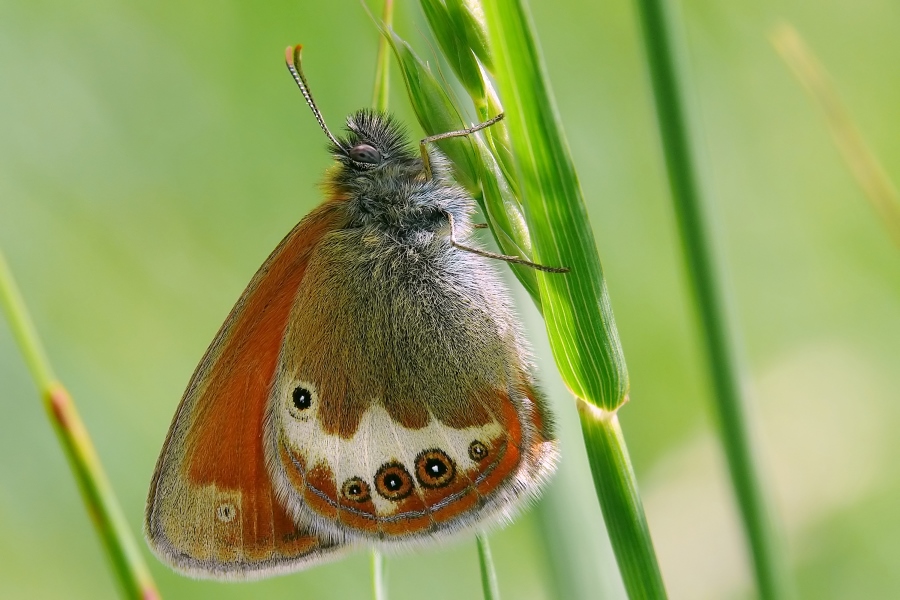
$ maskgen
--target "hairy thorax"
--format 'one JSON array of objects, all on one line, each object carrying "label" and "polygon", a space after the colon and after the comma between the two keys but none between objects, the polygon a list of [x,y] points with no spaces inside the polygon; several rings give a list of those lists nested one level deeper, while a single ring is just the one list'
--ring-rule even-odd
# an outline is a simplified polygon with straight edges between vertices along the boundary
[{"label": "hairy thorax", "polygon": [[420,160],[388,165],[370,171],[352,172],[336,170],[325,184],[332,194],[347,199],[348,227],[365,229],[365,236],[371,238],[378,233],[384,234],[387,246],[393,243],[403,246],[423,247],[438,238],[449,244],[450,232],[450,216],[452,216],[458,235],[470,231],[470,217],[474,201],[464,189],[454,184],[444,175],[445,167],[440,157],[434,157],[435,177],[426,181]]}]

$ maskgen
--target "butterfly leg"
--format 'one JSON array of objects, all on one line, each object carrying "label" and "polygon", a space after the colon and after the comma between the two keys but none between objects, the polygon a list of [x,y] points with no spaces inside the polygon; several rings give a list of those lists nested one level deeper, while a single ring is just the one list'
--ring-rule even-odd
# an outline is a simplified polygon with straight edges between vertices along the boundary
[{"label": "butterfly leg", "polygon": [[426,144],[449,138],[466,136],[488,127],[498,122],[504,118],[504,112],[486,121],[465,129],[438,134],[426,137],[420,141],[420,151],[427,180],[430,180],[432,176],[430,161],[426,148]]},{"label": "butterfly leg", "polygon": [[570,269],[563,267],[552,267],[538,264],[523,258],[507,255],[495,253],[471,247],[463,244],[458,241],[456,237],[455,222],[452,214],[446,212],[449,221],[450,229],[450,240],[452,245],[459,249],[492,259],[502,260],[509,263],[519,264],[533,268],[541,271],[553,273],[568,273]]}]

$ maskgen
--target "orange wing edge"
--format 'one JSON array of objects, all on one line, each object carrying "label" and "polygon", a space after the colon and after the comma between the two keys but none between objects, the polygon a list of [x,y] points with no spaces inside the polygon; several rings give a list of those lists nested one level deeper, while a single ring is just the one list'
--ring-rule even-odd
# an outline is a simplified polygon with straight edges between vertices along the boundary
[{"label": "orange wing edge", "polygon": [[287,573],[341,557],[350,548],[334,541],[321,538],[294,521],[276,498],[265,464],[262,426],[269,390],[290,309],[310,256],[325,235],[347,223],[344,203],[338,198],[328,201],[304,218],[269,256],[249,284],[214,339],[194,373],[170,427],[150,485],[143,531],[151,549],[161,561],[189,577],[228,580],[251,580]]}]

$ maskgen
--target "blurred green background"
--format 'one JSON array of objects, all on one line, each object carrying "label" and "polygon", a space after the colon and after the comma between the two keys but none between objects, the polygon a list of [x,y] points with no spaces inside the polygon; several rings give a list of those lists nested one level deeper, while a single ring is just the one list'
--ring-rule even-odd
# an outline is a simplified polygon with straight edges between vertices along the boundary
[{"label": "blurred green background", "polygon": [[[0,240],[59,375],[76,399],[135,532],[139,531],[148,483],[169,422],[192,370],[241,290],[278,240],[321,198],[317,186],[328,163],[324,139],[282,63],[284,46],[303,42],[306,74],[325,118],[337,129],[344,115],[370,102],[377,32],[358,2],[177,2],[170,0],[2,1],[0,12]],[[900,425],[900,254],[840,159],[820,114],[772,49],[767,35],[784,18],[796,26],[830,71],[839,92],[889,173],[900,177],[900,4],[889,0],[735,0],[682,2],[696,133],[702,141],[704,175],[743,354],[747,389],[756,402],[759,432],[801,596],[815,598],[900,598],[900,438],[892,434]],[[629,1],[532,1],[540,41],[589,207],[632,377],[631,402],[620,412],[668,588],[673,598],[753,598],[752,582],[710,411],[710,401],[668,196],[633,7]],[[30,379],[4,321],[0,333],[0,598],[111,598],[118,591]],[[554,372],[541,322],[522,293],[519,302],[564,432],[562,470],[537,508],[491,537],[501,589],[506,598],[623,598],[591,485],[571,399]],[[145,551],[164,597],[366,598],[371,584],[366,553],[298,574],[252,584],[198,583],[173,574]],[[442,547],[387,558],[391,599],[480,597],[475,540],[467,539]],[[415,2],[399,2],[397,27],[425,58],[434,56]],[[394,70],[393,110],[413,125],[398,74]]]}]

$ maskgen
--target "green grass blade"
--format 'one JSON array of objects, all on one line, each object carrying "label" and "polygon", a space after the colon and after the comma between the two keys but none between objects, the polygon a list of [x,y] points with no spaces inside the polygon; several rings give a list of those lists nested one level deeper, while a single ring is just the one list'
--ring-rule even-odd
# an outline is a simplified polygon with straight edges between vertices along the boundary
[{"label": "green grass blade", "polygon": [[454,21],[446,5],[440,0],[421,0],[421,6],[431,29],[448,63],[457,77],[471,97],[475,99],[477,107],[486,105],[484,86],[479,65],[474,53],[469,47],[468,40],[464,31]]},{"label": "green grass blade", "polygon": [[543,65],[533,37],[530,19],[520,1],[485,0],[484,5],[498,83],[507,108],[508,120],[535,260],[543,264],[568,266],[572,271],[566,275],[537,274],[548,334],[556,362],[565,383],[578,398],[582,420],[582,428],[596,488],[623,581],[630,598],[666,598],[666,594],[625,445],[614,414],[627,399],[628,377],[592,232],[579,185],[545,77]]},{"label": "green grass blade", "polygon": [[[388,41],[383,35],[379,41],[379,47],[376,61],[375,80],[374,84],[372,105],[375,110],[382,111],[386,111],[389,103],[389,83],[390,49]],[[394,0],[385,0],[382,15],[382,21],[387,27],[391,26],[393,20]]]},{"label": "green grass blade", "polygon": [[1,251],[0,253],[0,306],[4,311],[14,337],[39,390],[47,390],[52,386],[56,378],[26,307],[13,278],[12,273]]},{"label": "green grass blade", "polygon": [[788,571],[762,479],[739,382],[739,366],[731,339],[723,293],[713,258],[714,252],[704,211],[699,181],[693,160],[694,152],[684,109],[684,96],[676,65],[670,18],[661,0],[637,0],[642,30],[673,201],[689,270],[689,277],[700,318],[704,347],[713,382],[722,438],[745,529],[749,539],[758,587],[761,597],[772,600],[792,597]]},{"label": "green grass blade", "polygon": [[[478,143],[481,160],[481,170],[480,175],[482,191],[482,208],[491,226],[491,230],[500,249],[505,254],[530,258],[531,254],[530,237],[521,207],[518,203],[501,168],[487,147],[482,143]],[[509,264],[512,270],[540,309],[540,294],[535,269],[521,265]]]},{"label": "green grass blade", "polygon": [[373,575],[372,586],[374,600],[388,600],[387,592],[385,570],[385,563],[383,555],[377,550],[372,550],[371,555],[371,571]]},{"label": "green grass blade", "polygon": [[485,4],[500,89],[507,108],[507,120],[513,142],[535,261],[547,265],[568,267],[572,271],[564,275],[538,273],[542,304],[552,349],[563,380],[576,396],[609,411],[615,411],[627,398],[628,376],[593,235],[578,180],[544,78],[544,69],[533,41],[523,8],[519,3],[488,0]]},{"label": "green grass blade", "polygon": [[636,480],[626,448],[617,416],[613,413],[604,412],[579,399],[578,406],[582,429],[595,483],[610,537],[613,541],[617,562],[630,598],[666,598],[666,593],[655,558],[648,527],[636,485]]},{"label": "green grass blade", "polygon": [[446,0],[447,12],[452,23],[459,36],[465,39],[469,48],[483,65],[489,69],[493,68],[493,60],[491,55],[487,31],[483,18],[483,12],[477,0]]},{"label": "green grass blade", "polygon": [[69,461],[93,524],[102,542],[124,597],[145,600],[158,599],[159,594],[125,518],[88,433],[68,392],[55,378],[37,333],[2,252],[0,252],[0,306],[6,314],[11,329],[42,397],[45,409]]},{"label": "green grass blade", "polygon": [[481,533],[476,536],[477,543],[484,600],[500,600],[499,587],[488,540],[485,533]]}]

